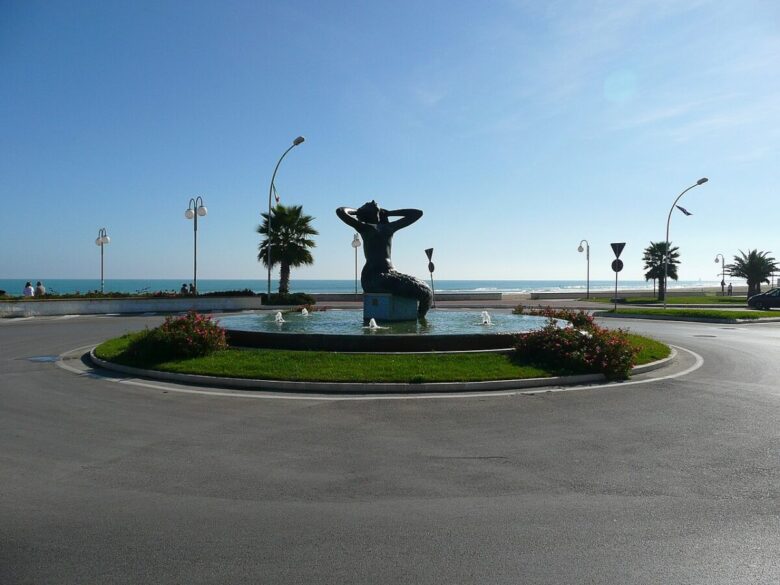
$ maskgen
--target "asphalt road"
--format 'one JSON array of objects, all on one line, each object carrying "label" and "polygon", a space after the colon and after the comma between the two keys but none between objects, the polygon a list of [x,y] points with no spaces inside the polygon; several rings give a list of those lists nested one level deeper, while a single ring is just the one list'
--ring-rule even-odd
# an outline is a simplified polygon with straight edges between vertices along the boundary
[{"label": "asphalt road", "polygon": [[[80,317],[0,322],[0,580],[1,584],[204,583],[286,583],[737,584],[778,584],[780,574],[780,324],[737,326],[609,320],[608,326],[626,326],[688,349],[704,358],[701,367],[681,377],[539,395],[350,400],[247,398],[186,393],[73,374],[48,361],[55,355],[160,321],[155,317]],[[695,366],[694,356],[683,351],[674,373]]]}]

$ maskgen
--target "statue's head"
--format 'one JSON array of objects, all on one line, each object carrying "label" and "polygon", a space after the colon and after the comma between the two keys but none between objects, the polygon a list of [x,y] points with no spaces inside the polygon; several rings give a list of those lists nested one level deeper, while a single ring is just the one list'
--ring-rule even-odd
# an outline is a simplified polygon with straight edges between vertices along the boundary
[{"label": "statue's head", "polygon": [[377,203],[373,200],[366,203],[356,210],[356,217],[358,220],[366,223],[375,224],[379,223],[379,215],[380,209]]}]

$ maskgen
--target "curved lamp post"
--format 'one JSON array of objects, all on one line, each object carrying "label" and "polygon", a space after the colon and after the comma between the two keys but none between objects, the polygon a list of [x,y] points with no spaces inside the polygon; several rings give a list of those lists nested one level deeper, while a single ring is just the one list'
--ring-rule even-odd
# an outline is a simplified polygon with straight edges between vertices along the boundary
[{"label": "curved lamp post", "polygon": [[[587,268],[586,293],[586,299],[589,299],[589,259],[590,261],[589,254],[590,250],[589,244],[587,240],[583,239],[580,243],[578,247],[578,252],[582,253],[584,250],[586,253]],[[583,248],[583,242],[586,245]]]},{"label": "curved lamp post", "polygon": [[99,230],[98,236],[95,241],[95,244],[100,247],[101,260],[100,264],[101,282],[101,295],[104,291],[104,245],[110,244],[110,238],[107,234],[105,226]]},{"label": "curved lamp post", "polygon": [[[663,308],[667,309],[667,301],[668,291],[667,289],[668,263],[670,252],[669,231],[671,215],[678,201],[686,192],[695,187],[705,183],[709,180],[705,177],[698,180],[695,184],[690,186],[681,192],[677,197],[671,207],[668,215],[666,229],[666,239],[665,237],[666,248],[664,258],[664,289]],[[687,215],[692,215],[682,208],[680,209]]]},{"label": "curved lamp post", "polygon": [[188,208],[184,214],[186,219],[190,220],[194,220],[193,226],[194,230],[194,251],[193,284],[194,294],[197,295],[197,240],[198,216],[203,217],[207,215],[207,209],[203,204],[203,200],[201,196],[198,196],[190,199]]},{"label": "curved lamp post", "polygon": [[722,264],[722,281],[721,279],[722,296],[725,296],[725,259],[722,253],[718,253],[713,261],[717,264],[719,260],[719,256]]},{"label": "curved lamp post", "polygon": [[267,273],[267,292],[269,299],[271,292],[271,243],[272,225],[271,221],[272,207],[272,197],[275,190],[275,186],[274,183],[276,174],[282,161],[288,152],[305,141],[304,136],[298,136],[293,142],[291,146],[286,149],[278,161],[274,170],[269,188],[268,205],[268,234],[267,257],[268,272]]},{"label": "curved lamp post", "polygon": [[357,301],[358,289],[358,281],[357,277],[358,269],[358,249],[361,245],[361,241],[359,235],[355,233],[352,240],[351,245],[354,249],[355,255],[355,296]]}]

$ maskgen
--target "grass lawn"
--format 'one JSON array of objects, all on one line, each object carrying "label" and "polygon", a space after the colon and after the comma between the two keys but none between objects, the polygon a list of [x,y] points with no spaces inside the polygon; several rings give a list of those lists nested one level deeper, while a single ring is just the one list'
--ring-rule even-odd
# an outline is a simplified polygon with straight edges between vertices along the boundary
[{"label": "grass lawn", "polygon": [[[700,309],[694,309],[672,308],[667,309],[643,308],[628,308],[624,309],[618,308],[617,314],[636,315],[643,315],[679,317],[684,317],[700,319],[742,319],[753,320],[763,318],[780,317],[780,311],[736,310]],[[615,313],[611,309],[608,313]]]},{"label": "grass lawn", "polygon": [[[747,301],[746,297],[734,296],[669,296],[667,299],[667,304],[711,304],[716,305],[720,304],[731,305],[745,305]],[[644,304],[663,304],[655,297],[629,297],[623,302],[618,303],[619,305]],[[610,298],[591,298],[590,301],[613,304]]]},{"label": "grass lawn", "polygon": [[[438,354],[356,354],[303,351],[245,349],[230,349],[200,358],[159,362],[131,359],[124,352],[136,334],[128,334],[105,342],[96,348],[95,353],[100,359],[134,367],[180,373],[273,380],[337,382],[403,382],[408,383],[478,381],[548,377],[568,373],[538,367],[518,360],[512,355],[489,353]],[[640,348],[638,365],[667,357],[671,351],[667,346],[654,340],[631,334],[631,341]]]}]

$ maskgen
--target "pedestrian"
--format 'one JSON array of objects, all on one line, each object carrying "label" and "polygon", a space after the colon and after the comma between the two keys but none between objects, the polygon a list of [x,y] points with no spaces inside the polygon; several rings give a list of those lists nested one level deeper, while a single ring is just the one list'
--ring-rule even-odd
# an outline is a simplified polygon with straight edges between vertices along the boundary
[{"label": "pedestrian", "polygon": [[183,283],[179,292],[182,295],[187,295],[188,293],[188,288],[186,283]]},{"label": "pedestrian", "polygon": [[46,289],[44,285],[43,285],[41,281],[37,281],[34,293],[35,296],[45,296],[46,294]]},{"label": "pedestrian", "polygon": [[28,297],[33,297],[35,296],[35,292],[30,281],[27,281],[23,290],[23,296]]},{"label": "pedestrian", "polygon": [[727,292],[728,296],[732,296],[733,292],[733,290],[732,283],[729,283],[727,288]]},{"label": "pedestrian", "polygon": [[189,293],[190,295],[194,295],[196,294],[196,290],[194,285],[195,284],[191,283],[189,285]]}]

